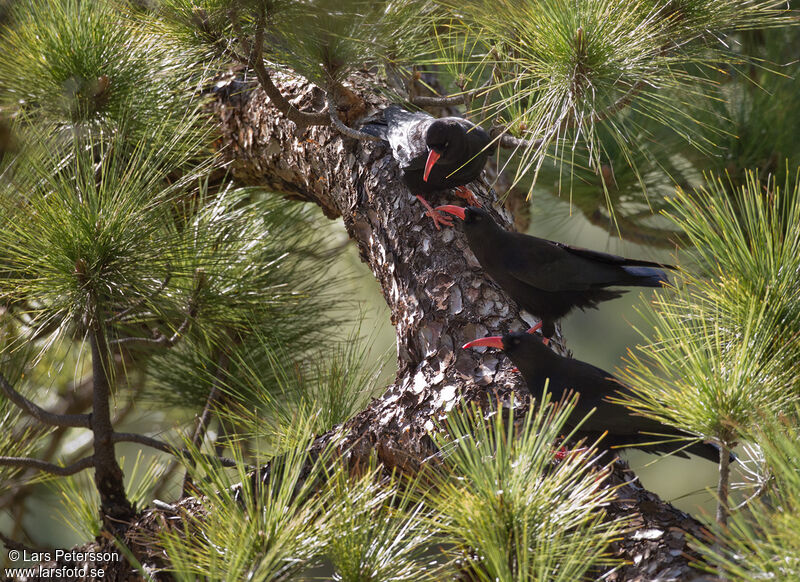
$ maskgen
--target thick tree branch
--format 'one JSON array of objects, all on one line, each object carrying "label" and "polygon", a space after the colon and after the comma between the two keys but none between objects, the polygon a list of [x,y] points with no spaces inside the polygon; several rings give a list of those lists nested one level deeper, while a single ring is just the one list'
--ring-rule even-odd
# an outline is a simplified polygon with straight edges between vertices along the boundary
[{"label": "thick tree branch", "polygon": [[2,374],[0,374],[0,388],[9,400],[27,413],[43,423],[51,426],[64,427],[71,427],[90,428],[90,416],[85,414],[56,414],[45,410],[26,398],[16,391]]},{"label": "thick tree branch", "polygon": [[95,461],[94,456],[86,457],[67,466],[62,466],[47,462],[38,459],[19,457],[10,457],[0,456],[0,465],[10,467],[33,469],[60,476],[69,476],[92,467]]},{"label": "thick tree branch", "polygon": [[[242,183],[261,186],[290,198],[316,202],[330,218],[340,216],[362,259],[373,272],[391,312],[397,335],[397,375],[384,394],[344,425],[317,439],[313,451],[336,439],[353,463],[366,462],[374,453],[387,468],[415,472],[435,453],[428,433],[460,402],[506,401],[513,396],[523,401],[527,392],[518,374],[511,373],[511,364],[502,354],[458,349],[463,343],[476,337],[530,327],[512,301],[481,271],[458,226],[437,231],[401,180],[400,171],[388,148],[380,143],[343,139],[332,127],[313,126],[300,138],[264,91],[245,91],[239,82],[236,91],[219,90],[216,111],[220,120],[222,139],[235,177]],[[635,478],[619,464],[614,474],[620,487],[618,499],[609,510],[611,517],[630,517],[635,525],[613,547],[626,566],[605,575],[612,582],[629,582],[658,579],[691,580],[689,535],[701,536],[701,525],[638,485]],[[143,562],[158,563],[159,557],[151,552],[147,542],[167,524],[183,519],[177,515],[150,509],[125,538]],[[388,105],[375,89],[382,82],[364,72],[349,79],[349,87],[374,110]],[[294,95],[298,107],[311,106],[315,87],[302,79],[281,77],[280,92]],[[511,219],[484,184],[476,182],[469,187],[503,227],[511,228]],[[178,503],[181,512],[200,516],[204,510],[202,499],[189,498]]]}]

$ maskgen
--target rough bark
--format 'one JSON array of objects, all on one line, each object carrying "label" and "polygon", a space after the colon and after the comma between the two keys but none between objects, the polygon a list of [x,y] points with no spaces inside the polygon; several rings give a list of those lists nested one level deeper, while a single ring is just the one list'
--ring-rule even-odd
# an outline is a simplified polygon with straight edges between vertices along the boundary
[{"label": "rough bark", "polygon": [[[458,402],[527,395],[520,376],[511,372],[509,361],[498,353],[459,349],[464,342],[484,335],[527,327],[513,302],[483,274],[458,227],[437,231],[399,178],[399,170],[387,147],[377,142],[361,142],[341,136],[328,127],[311,127],[300,131],[271,105],[263,91],[234,77],[217,85],[215,109],[220,121],[222,139],[235,176],[242,183],[262,186],[289,198],[316,203],[329,218],[340,218],[372,271],[389,306],[397,333],[397,373],[394,383],[366,409],[336,431],[344,435],[355,458],[375,452],[385,465],[413,471],[433,452],[427,433]],[[621,485],[617,501],[609,508],[610,517],[631,516],[633,527],[613,548],[628,564],[607,575],[611,581],[693,580],[700,574],[690,566],[691,559],[699,559],[687,546],[687,535],[702,536],[701,524],[639,486],[634,475],[620,462],[613,477]],[[128,530],[125,540],[143,564],[156,567],[160,559],[148,549],[152,536],[185,513],[203,512],[202,502],[191,498],[180,501],[178,509],[150,509]],[[325,105],[321,93],[303,80],[276,76],[276,84],[294,106],[304,111],[321,111]],[[378,80],[366,72],[350,80],[349,89],[363,98],[369,109],[385,105],[373,89]],[[510,228],[513,220],[483,183],[471,185],[473,191],[500,223]],[[121,570],[105,579],[126,579],[127,573]],[[331,437],[330,433],[319,438],[319,445]]]}]

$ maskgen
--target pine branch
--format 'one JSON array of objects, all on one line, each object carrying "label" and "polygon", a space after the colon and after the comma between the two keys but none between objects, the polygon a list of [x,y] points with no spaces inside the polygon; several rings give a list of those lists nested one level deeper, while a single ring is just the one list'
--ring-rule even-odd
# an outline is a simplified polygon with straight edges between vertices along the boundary
[{"label": "pine branch", "polygon": [[423,96],[421,95],[412,97],[410,100],[411,104],[421,107],[449,107],[461,105],[464,105],[466,101],[466,95],[462,93],[448,96]]},{"label": "pine branch", "polygon": [[274,106],[299,128],[303,128],[315,125],[330,125],[331,119],[327,113],[308,113],[300,110],[290,103],[274,83],[264,63],[263,54],[264,33],[265,21],[263,11],[259,16],[256,25],[256,31],[252,48],[239,25],[236,13],[232,10],[231,17],[234,29],[240,40],[244,54],[249,55],[246,63],[252,67],[262,88],[265,92]]},{"label": "pine branch", "polygon": [[196,281],[195,288],[188,302],[186,316],[172,335],[168,337],[156,329],[152,329],[153,337],[148,338],[144,337],[136,336],[121,338],[109,341],[109,345],[137,344],[154,345],[171,348],[182,338],[197,315],[199,309],[198,302],[198,296],[205,283],[205,278],[199,270],[195,277]]},{"label": "pine branch", "polygon": [[135,511],[125,492],[123,473],[116,458],[113,438],[114,432],[110,412],[111,372],[108,345],[105,338],[105,330],[102,323],[103,319],[98,309],[95,314],[95,326],[88,334],[92,360],[93,398],[91,425],[94,438],[94,452],[95,482],[101,501],[100,511],[106,528],[114,532],[121,522],[125,522],[134,516]]},{"label": "pine branch", "polygon": [[45,410],[26,398],[16,391],[2,374],[0,374],[0,387],[7,397],[11,401],[24,411],[43,423],[52,426],[90,428],[90,415],[84,414],[56,414]]},{"label": "pine branch", "polygon": [[478,97],[479,93],[490,87],[492,83],[491,76],[485,83],[471,91],[463,91],[455,95],[437,96],[428,96],[418,95],[411,98],[410,102],[414,105],[421,107],[451,107],[459,105],[467,105],[468,110],[470,102]]},{"label": "pine branch", "polygon": [[[199,449],[205,437],[208,425],[210,423],[212,411],[221,395],[220,386],[222,381],[222,377],[227,367],[229,361],[227,355],[223,353],[219,357],[217,363],[217,367],[207,401],[199,418],[191,441],[193,446]],[[188,495],[192,482],[189,469],[191,467],[187,467],[184,477],[182,489],[184,495]],[[195,465],[190,461],[192,467]]]},{"label": "pine branch", "polygon": [[69,476],[92,467],[95,462],[95,457],[92,455],[66,466],[62,466],[32,458],[18,457],[10,457],[0,456],[0,465],[9,467],[30,468],[45,472],[59,476]]},{"label": "pine branch", "polygon": [[337,131],[346,136],[356,139],[362,140],[381,141],[381,138],[351,128],[344,124],[338,116],[337,108],[333,98],[330,92],[326,92],[326,100],[331,123]]},{"label": "pine branch", "polygon": [[[191,458],[194,453],[185,448],[176,447],[157,439],[136,433],[114,433],[111,440],[115,443],[120,442],[132,442],[144,445],[155,449],[178,457]],[[226,457],[204,454],[200,454],[203,458],[219,463],[225,467],[235,467],[238,463],[234,460]],[[248,471],[256,468],[248,466]]]},{"label": "pine branch", "polygon": [[48,551],[42,548],[33,548],[15,540],[1,532],[0,533],[0,540],[6,547],[6,548],[29,553],[35,553]]},{"label": "pine branch", "polygon": [[724,527],[727,526],[728,518],[730,512],[729,503],[730,459],[730,450],[727,443],[722,443],[720,447],[719,475],[717,489],[717,499],[716,520],[717,524]]}]

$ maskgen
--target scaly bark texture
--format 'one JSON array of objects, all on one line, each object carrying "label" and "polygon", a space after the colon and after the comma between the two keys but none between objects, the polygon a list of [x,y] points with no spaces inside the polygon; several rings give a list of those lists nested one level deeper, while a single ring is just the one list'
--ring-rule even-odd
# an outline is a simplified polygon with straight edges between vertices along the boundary
[{"label": "scaly bark texture", "polygon": [[[481,353],[459,347],[469,339],[527,327],[515,305],[481,270],[458,227],[438,231],[400,179],[399,169],[386,145],[343,138],[326,127],[312,127],[297,136],[294,126],[272,108],[263,92],[234,78],[218,92],[217,108],[227,152],[236,178],[244,183],[263,186],[289,197],[314,202],[331,218],[340,217],[374,275],[390,308],[397,335],[398,356],[396,380],[383,395],[339,430],[356,457],[375,451],[387,466],[413,470],[434,452],[425,433],[459,401],[509,398],[512,391],[526,393],[520,376],[510,372],[510,362],[496,351]],[[699,537],[703,534],[699,523],[639,486],[635,476],[620,462],[613,479],[621,486],[617,502],[610,509],[611,517],[630,516],[634,527],[615,547],[616,554],[630,563],[608,576],[613,581],[690,580],[700,575],[689,563],[698,557],[688,550],[686,533]],[[301,79],[282,77],[279,86],[301,110],[321,109],[322,105],[318,91]],[[386,105],[373,91],[379,80],[365,73],[351,79],[350,88],[375,110]],[[500,223],[512,229],[512,218],[484,185],[471,184],[472,190]]]},{"label": "scaly bark texture", "polygon": [[[271,105],[264,92],[253,83],[233,76],[216,85],[215,111],[219,118],[223,148],[236,178],[244,184],[263,186],[288,198],[316,203],[330,219],[341,219],[375,277],[390,308],[397,335],[397,376],[381,398],[334,432],[343,434],[356,459],[374,451],[386,466],[414,470],[434,452],[426,433],[460,401],[508,399],[515,390],[519,398],[527,394],[520,376],[511,372],[511,363],[496,351],[461,350],[460,345],[474,338],[527,327],[513,302],[484,274],[468,248],[459,226],[438,231],[400,179],[399,169],[386,145],[344,138],[328,127],[311,127],[300,131]],[[613,548],[628,563],[607,576],[609,581],[692,580],[700,574],[690,566],[690,560],[698,557],[687,548],[687,535],[701,536],[701,524],[637,485],[635,476],[619,462],[613,478],[620,486],[618,500],[608,509],[611,517],[630,516],[633,527]],[[161,559],[149,542],[157,532],[181,521],[182,514],[203,512],[202,502],[191,497],[177,504],[176,510],[148,509],[129,530],[125,540],[146,568],[158,567]],[[276,76],[276,84],[295,106],[304,111],[322,111],[325,103],[322,93],[302,79]],[[346,86],[363,99],[368,110],[387,105],[374,89],[381,81],[365,72],[351,79]],[[509,229],[513,220],[484,185],[471,184],[471,188],[499,222]],[[121,570],[107,579],[126,579],[126,572]],[[332,433],[318,438],[320,446],[332,437]]]}]

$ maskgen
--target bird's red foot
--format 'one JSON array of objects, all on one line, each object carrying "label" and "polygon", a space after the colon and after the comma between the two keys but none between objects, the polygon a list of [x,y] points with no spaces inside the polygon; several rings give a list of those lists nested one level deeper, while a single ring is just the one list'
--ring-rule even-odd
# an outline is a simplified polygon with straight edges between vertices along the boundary
[{"label": "bird's red foot", "polygon": [[[532,334],[541,329],[543,325],[541,321],[535,325],[527,330],[527,333]],[[545,345],[549,345],[550,339],[545,337],[542,338],[542,343]]]},{"label": "bird's red foot", "polygon": [[556,460],[560,461],[564,460],[567,456],[582,453],[586,451],[588,447],[583,447],[576,449],[570,450],[563,446],[555,452],[554,456]]},{"label": "bird's red foot", "polygon": [[420,195],[416,195],[416,197],[428,211],[424,214],[432,219],[437,230],[441,230],[440,224],[445,226],[452,227],[453,223],[451,219],[435,209]]},{"label": "bird's red foot", "polygon": [[471,206],[477,207],[481,207],[480,203],[476,196],[467,188],[464,186],[458,186],[455,190],[456,196],[462,198]]}]

